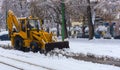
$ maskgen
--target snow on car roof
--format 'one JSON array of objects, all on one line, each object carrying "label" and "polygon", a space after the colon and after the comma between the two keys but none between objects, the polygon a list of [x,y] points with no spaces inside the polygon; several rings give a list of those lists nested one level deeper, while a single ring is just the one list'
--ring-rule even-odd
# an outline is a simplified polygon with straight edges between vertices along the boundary
[{"label": "snow on car roof", "polygon": [[6,34],[8,34],[8,31],[2,31],[1,33],[0,31],[0,36]]}]

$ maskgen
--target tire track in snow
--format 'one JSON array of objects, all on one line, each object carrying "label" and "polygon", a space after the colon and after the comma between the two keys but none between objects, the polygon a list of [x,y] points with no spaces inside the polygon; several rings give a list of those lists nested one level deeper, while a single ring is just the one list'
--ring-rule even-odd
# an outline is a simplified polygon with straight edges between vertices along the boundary
[{"label": "tire track in snow", "polygon": [[[6,56],[0,55],[0,57],[6,58],[12,60],[23,63],[28,64],[33,66],[38,67],[49,70],[56,70],[54,69],[43,66],[35,64],[21,60],[10,57]],[[10,64],[3,62],[0,61],[0,63],[13,67],[20,70],[25,70],[23,69]]]},{"label": "tire track in snow", "polygon": [[7,63],[0,61],[0,63],[5,65],[9,66],[18,70],[24,70],[24,69],[17,67],[13,65],[11,65]]}]

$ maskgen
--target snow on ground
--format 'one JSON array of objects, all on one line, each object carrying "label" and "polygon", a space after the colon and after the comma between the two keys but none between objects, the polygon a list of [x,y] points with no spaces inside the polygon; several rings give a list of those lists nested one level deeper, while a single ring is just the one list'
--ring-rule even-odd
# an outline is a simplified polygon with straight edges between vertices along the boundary
[{"label": "snow on ground", "polygon": [[[75,60],[70,58],[66,58],[62,56],[51,56],[47,55],[49,56],[42,55],[38,53],[27,52],[25,53],[20,51],[14,50],[8,50],[0,48],[0,55],[5,56],[3,57],[8,57],[20,60],[27,62],[34,63],[32,64],[37,64],[44,67],[50,68],[56,70],[81,70],[79,69],[86,70],[120,70],[120,68],[118,67],[113,66],[109,65],[105,65],[94,63],[82,61]],[[20,63],[14,62],[9,59],[6,59],[2,57],[0,57],[0,63],[1,61],[6,62],[15,66],[19,66],[20,68],[24,68],[26,70],[33,70],[31,69],[40,70],[38,69],[33,68],[35,67],[30,67],[24,64],[25,63]],[[9,69],[5,69],[3,70],[7,70]],[[15,69],[10,69],[13,70]]]},{"label": "snow on ground", "polygon": [[[94,70],[120,70],[120,68],[114,66],[98,64],[89,62],[75,60],[73,59],[68,58],[70,59],[68,59],[62,56],[59,57],[55,56],[45,56],[38,53],[31,53],[33,52],[26,53],[15,50],[8,50],[0,48],[0,55],[4,55],[5,56],[14,58],[29,62],[43,66],[45,66],[53,69],[60,70],[80,70],[78,69],[87,70],[91,70],[89,69]],[[69,51],[72,52],[79,53],[83,53],[85,54],[90,53],[98,55],[102,55],[106,56],[106,55],[115,57],[119,57],[119,52],[120,54],[119,49],[120,51],[119,46],[120,44],[119,43],[120,41],[118,40],[111,39],[107,40],[103,39],[95,39],[90,41],[87,39],[70,39],[70,47]],[[4,61],[5,63],[5,61],[11,64],[12,62],[12,65],[16,65],[20,67],[22,67],[27,70],[29,69],[29,66],[23,66],[25,65],[18,63],[20,64],[16,64],[16,63],[6,59],[3,60],[2,56],[0,59],[0,61]],[[2,70],[8,70],[6,69],[16,70],[9,67],[6,67],[5,65],[1,65],[4,67],[2,67],[3,69]],[[0,44],[8,44],[6,45],[10,44],[10,41],[0,41]],[[33,68],[35,67],[31,68],[31,69],[35,69]],[[5,67],[5,69],[4,68]]]},{"label": "snow on ground", "polygon": [[[120,58],[120,54],[119,56],[120,52],[119,49],[120,51],[120,40],[118,39],[119,40],[115,39],[96,39],[92,40],[84,39],[69,39],[70,45],[70,49],[66,51],[77,53],[89,54],[87,53],[95,54],[97,56],[107,56],[111,57]],[[0,41],[0,45],[11,45],[10,41]]]},{"label": "snow on ground", "polygon": [[110,39],[96,39],[92,40],[84,39],[70,39],[70,52],[79,53],[88,54],[89,53],[94,54],[100,56],[107,56],[111,57],[120,58],[120,54],[119,56],[120,52],[120,40]]},{"label": "snow on ground", "polygon": [[[37,64],[41,66],[46,67],[57,70],[81,70],[79,69],[86,70],[120,70],[120,68],[115,66],[109,65],[99,64],[90,62],[82,61],[75,60],[71,58],[67,58],[61,55],[57,56],[51,56],[47,55],[49,56],[42,55],[38,53],[27,52],[23,52],[15,50],[11,50],[5,49],[0,48],[0,55],[5,56],[3,57],[0,57],[0,62],[5,62],[13,65],[18,66],[21,68],[24,68],[26,70],[30,70],[34,69],[37,70],[42,69],[42,70],[45,68],[39,68],[29,67],[29,65],[25,65],[24,63],[15,62],[6,58],[3,58],[6,57],[8,57],[21,60],[23,61],[30,62],[34,64]],[[110,39],[95,39],[91,40],[85,39],[69,39],[70,45],[70,49],[69,49],[66,51],[77,53],[81,53],[86,54],[90,53],[98,56],[108,56],[118,58],[120,58],[120,51],[119,53],[120,47],[119,48],[120,44],[120,40]],[[15,69],[0,63],[0,65],[1,69],[0,70],[9,70],[7,69],[11,70],[15,70]],[[11,41],[0,41],[0,45],[11,45],[10,42]]]},{"label": "snow on ground", "polygon": [[11,45],[11,42],[9,41],[0,41],[0,45]]},{"label": "snow on ground", "polygon": [[7,69],[12,70],[18,70],[16,69],[3,64],[0,64],[0,70],[9,70]]}]

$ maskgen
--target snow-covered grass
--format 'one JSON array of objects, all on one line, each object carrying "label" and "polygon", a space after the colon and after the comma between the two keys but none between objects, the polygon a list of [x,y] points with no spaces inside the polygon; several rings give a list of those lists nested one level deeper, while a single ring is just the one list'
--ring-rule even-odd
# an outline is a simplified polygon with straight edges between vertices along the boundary
[{"label": "snow-covered grass", "polygon": [[92,40],[84,39],[70,39],[70,52],[79,53],[88,54],[89,53],[94,54],[100,56],[108,56],[118,58],[120,58],[120,54],[119,56],[120,52],[119,49],[120,51],[120,40],[110,39],[96,39]]}]

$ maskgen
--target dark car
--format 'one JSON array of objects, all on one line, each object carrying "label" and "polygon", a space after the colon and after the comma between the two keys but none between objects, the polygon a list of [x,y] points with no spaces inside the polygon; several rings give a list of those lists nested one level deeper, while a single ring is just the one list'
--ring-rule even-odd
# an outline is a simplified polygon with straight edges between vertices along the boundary
[{"label": "dark car", "polygon": [[86,35],[82,36],[82,33],[78,33],[77,36],[77,38],[89,38],[89,36],[88,32],[85,32],[85,34]]},{"label": "dark car", "polygon": [[82,38],[82,33],[78,33],[77,36],[77,38]]},{"label": "dark car", "polygon": [[116,36],[115,35],[114,39],[120,39],[120,35]]},{"label": "dark car", "polygon": [[6,40],[10,40],[9,36],[7,31],[5,32],[0,32],[0,40],[3,40],[1,41]]}]

